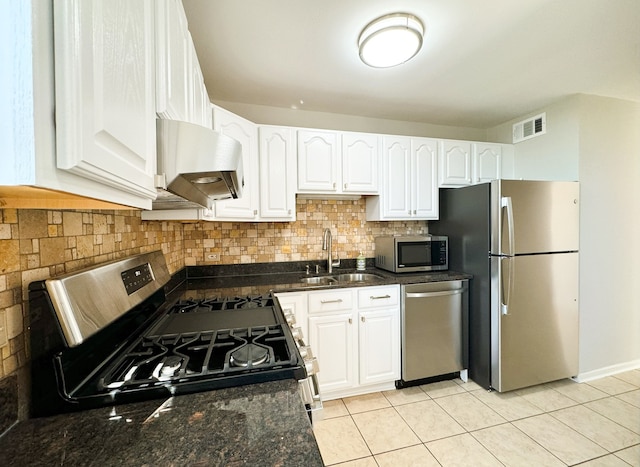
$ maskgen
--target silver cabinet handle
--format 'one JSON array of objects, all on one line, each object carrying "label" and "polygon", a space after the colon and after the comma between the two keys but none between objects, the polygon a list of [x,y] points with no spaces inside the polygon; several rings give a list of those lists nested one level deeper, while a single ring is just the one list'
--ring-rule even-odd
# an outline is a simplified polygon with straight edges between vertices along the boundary
[{"label": "silver cabinet handle", "polygon": [[370,300],[384,299],[388,299],[391,298],[389,294],[382,296],[370,296]]},{"label": "silver cabinet handle", "polygon": [[463,291],[463,289],[453,289],[455,290],[442,291],[422,293],[406,293],[405,296],[407,298],[423,298],[428,297],[443,296],[461,294]]},{"label": "silver cabinet handle", "polygon": [[352,324],[352,318],[349,318],[348,321],[349,324]]},{"label": "silver cabinet handle", "polygon": [[288,215],[291,215],[292,214],[292,210],[290,208],[288,211]]},{"label": "silver cabinet handle", "polygon": [[363,316],[362,315],[361,320],[364,324],[365,320],[365,317]]},{"label": "silver cabinet handle", "polygon": [[337,303],[341,303],[344,301],[341,299],[338,299],[334,300],[321,300],[320,303],[322,304]]},{"label": "silver cabinet handle", "polygon": [[347,183],[344,184],[344,188],[346,191],[347,187]]},{"label": "silver cabinet handle", "polygon": [[257,215],[258,211],[256,210],[253,211],[254,216]]}]

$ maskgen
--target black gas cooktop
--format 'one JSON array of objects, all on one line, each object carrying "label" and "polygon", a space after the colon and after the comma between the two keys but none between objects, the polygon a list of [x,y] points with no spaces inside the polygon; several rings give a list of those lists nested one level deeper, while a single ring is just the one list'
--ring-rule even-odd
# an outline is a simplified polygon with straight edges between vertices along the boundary
[{"label": "black gas cooktop", "polygon": [[[128,300],[153,287],[139,303],[76,345],[67,344],[59,321],[60,315],[50,295],[50,291],[64,287],[72,288],[82,280],[58,281],[52,289],[45,280],[30,284],[30,314],[31,318],[33,415],[37,416],[181,394],[290,378],[300,381],[307,377],[304,363],[282,311],[271,295],[189,298],[186,292],[174,302],[169,302],[162,286],[154,283],[154,275],[146,264],[139,266],[126,265],[125,273],[118,272],[115,291]],[[68,295],[84,298],[87,291],[67,290]],[[150,271],[140,281],[138,271]],[[91,270],[89,280],[102,272]],[[142,287],[129,287],[131,282],[142,283]],[[114,291],[97,291],[105,297]],[[119,290],[120,274],[125,285]],[[71,309],[83,319],[84,314]],[[203,291],[193,291],[197,297]]]}]

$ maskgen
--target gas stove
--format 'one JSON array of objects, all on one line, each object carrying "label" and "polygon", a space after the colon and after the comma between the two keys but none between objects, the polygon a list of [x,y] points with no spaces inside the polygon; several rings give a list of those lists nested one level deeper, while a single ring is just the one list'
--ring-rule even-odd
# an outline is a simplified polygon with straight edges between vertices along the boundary
[{"label": "gas stove", "polygon": [[163,287],[169,278],[161,251],[98,266],[62,277],[32,283],[29,288],[32,358],[32,416],[38,416],[116,404],[290,378],[300,381],[303,396],[311,391],[319,399],[314,373],[318,366],[306,348],[296,339],[277,301],[270,295],[197,298],[183,297],[170,301]]}]

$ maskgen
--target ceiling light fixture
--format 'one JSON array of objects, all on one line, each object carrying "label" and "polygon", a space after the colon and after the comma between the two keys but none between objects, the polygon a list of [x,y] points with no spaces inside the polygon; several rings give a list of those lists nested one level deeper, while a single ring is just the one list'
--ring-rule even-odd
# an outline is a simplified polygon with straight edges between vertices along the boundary
[{"label": "ceiling light fixture", "polygon": [[372,67],[383,68],[396,66],[409,60],[417,54],[423,44],[424,26],[420,19],[413,15],[405,13],[393,13],[378,18],[368,24],[361,33],[358,42],[360,58],[366,64]]}]

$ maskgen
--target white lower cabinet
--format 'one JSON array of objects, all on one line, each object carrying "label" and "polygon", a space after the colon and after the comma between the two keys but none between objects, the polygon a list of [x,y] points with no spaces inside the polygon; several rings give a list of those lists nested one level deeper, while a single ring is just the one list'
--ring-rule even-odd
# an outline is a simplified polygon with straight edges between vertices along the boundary
[{"label": "white lower cabinet", "polygon": [[395,285],[376,287],[365,287],[356,289],[358,309],[359,343],[359,385],[367,385],[394,381],[400,378],[400,348],[400,285]]},{"label": "white lower cabinet", "polygon": [[364,287],[308,292],[308,314],[309,344],[318,360],[320,368],[318,375],[321,394],[326,400],[395,388],[395,380],[400,379],[400,328],[399,285],[386,285],[377,287]]},{"label": "white lower cabinet", "polygon": [[318,376],[321,395],[326,398],[327,393],[351,389],[357,384],[355,368],[355,360],[357,356],[355,343],[357,328],[354,324],[352,311],[338,313],[333,313],[326,315],[313,315],[309,317],[309,344],[318,361],[320,369]]}]

